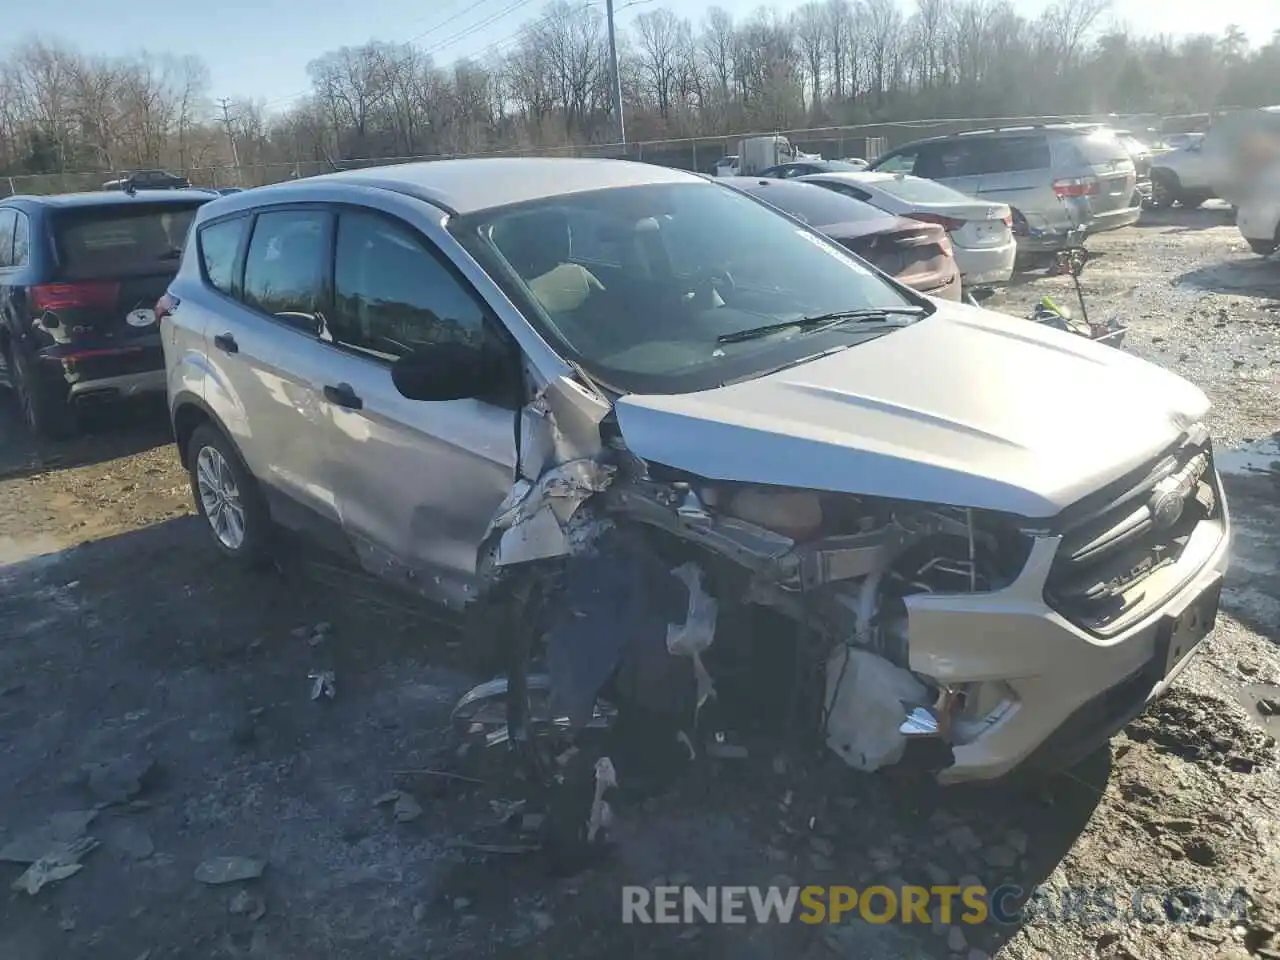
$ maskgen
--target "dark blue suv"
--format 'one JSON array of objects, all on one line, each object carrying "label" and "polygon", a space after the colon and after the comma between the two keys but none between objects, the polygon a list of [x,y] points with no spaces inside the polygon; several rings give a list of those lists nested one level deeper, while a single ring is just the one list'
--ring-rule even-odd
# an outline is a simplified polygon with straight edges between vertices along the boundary
[{"label": "dark blue suv", "polygon": [[45,438],[63,438],[75,432],[77,411],[83,404],[165,392],[164,364],[154,307],[177,270],[186,235],[198,207],[217,197],[199,189],[9,197],[0,202],[0,350],[31,432]]}]

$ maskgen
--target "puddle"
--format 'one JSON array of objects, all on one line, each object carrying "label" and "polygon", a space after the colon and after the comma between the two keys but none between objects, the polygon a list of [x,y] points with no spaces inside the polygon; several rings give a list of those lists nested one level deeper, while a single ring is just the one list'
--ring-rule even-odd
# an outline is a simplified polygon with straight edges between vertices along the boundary
[{"label": "puddle", "polygon": [[0,536],[0,567],[59,552],[64,549],[64,545],[52,537],[43,535],[19,538]]},{"label": "puddle", "polygon": [[[1237,692],[1237,697],[1252,719],[1265,731],[1274,736],[1280,737],[1280,686],[1261,683],[1246,686]],[[1275,705],[1272,713],[1260,708],[1260,702],[1265,700]]]},{"label": "puddle", "polygon": [[1220,472],[1228,474],[1252,474],[1280,472],[1280,436],[1274,436],[1235,449],[1214,451],[1214,460]]}]

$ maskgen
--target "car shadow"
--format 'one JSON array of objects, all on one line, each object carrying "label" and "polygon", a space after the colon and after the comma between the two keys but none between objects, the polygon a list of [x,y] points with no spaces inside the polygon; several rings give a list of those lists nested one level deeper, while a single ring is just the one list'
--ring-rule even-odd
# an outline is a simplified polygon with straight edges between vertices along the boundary
[{"label": "car shadow", "polygon": [[23,419],[12,391],[0,389],[0,479],[29,476],[104,462],[156,448],[172,441],[172,434],[163,400],[154,399],[109,405],[82,411],[78,435],[64,441],[43,441],[32,437]]},{"label": "car shadow", "polygon": [[1211,201],[1209,205],[1193,209],[1181,207],[1150,209],[1144,209],[1139,219],[1131,228],[1147,231],[1174,234],[1201,231],[1231,225],[1230,210],[1226,205]]},{"label": "car shadow", "polygon": [[1175,285],[1186,285],[1210,292],[1275,300],[1280,300],[1280,260],[1248,255],[1202,266],[1185,273],[1175,279]]}]

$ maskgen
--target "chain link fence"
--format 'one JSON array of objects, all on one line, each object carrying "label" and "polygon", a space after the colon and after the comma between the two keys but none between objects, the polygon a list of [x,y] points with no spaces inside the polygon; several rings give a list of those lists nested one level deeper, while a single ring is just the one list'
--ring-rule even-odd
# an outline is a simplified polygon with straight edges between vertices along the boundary
[{"label": "chain link fence", "polygon": [[[799,150],[828,159],[861,158],[869,161],[904,143],[925,137],[940,136],[980,128],[1056,122],[1097,122],[1137,131],[1162,128],[1165,120],[1155,115],[1075,115],[1034,117],[937,119],[787,130],[745,132],[726,135],[602,144],[577,144],[550,146],[523,145],[492,151],[452,154],[344,159],[335,164],[323,159],[191,167],[183,172],[194,186],[247,188],[327,173],[332,171],[398,163],[482,156],[545,156],[623,158],[694,171],[711,172],[720,158],[737,153],[740,140],[753,136],[784,135]],[[101,190],[106,181],[119,177],[116,173],[87,171],[72,173],[0,176],[0,196]]]}]

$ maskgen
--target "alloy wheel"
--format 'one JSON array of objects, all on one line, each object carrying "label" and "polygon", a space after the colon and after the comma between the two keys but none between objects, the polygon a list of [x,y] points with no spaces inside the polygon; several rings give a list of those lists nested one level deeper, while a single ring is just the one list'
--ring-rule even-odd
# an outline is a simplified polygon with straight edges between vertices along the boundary
[{"label": "alloy wheel", "polygon": [[196,469],[198,491],[203,511],[218,541],[229,550],[238,550],[244,544],[246,531],[246,513],[232,469],[220,451],[211,446],[203,446],[197,454]]}]

